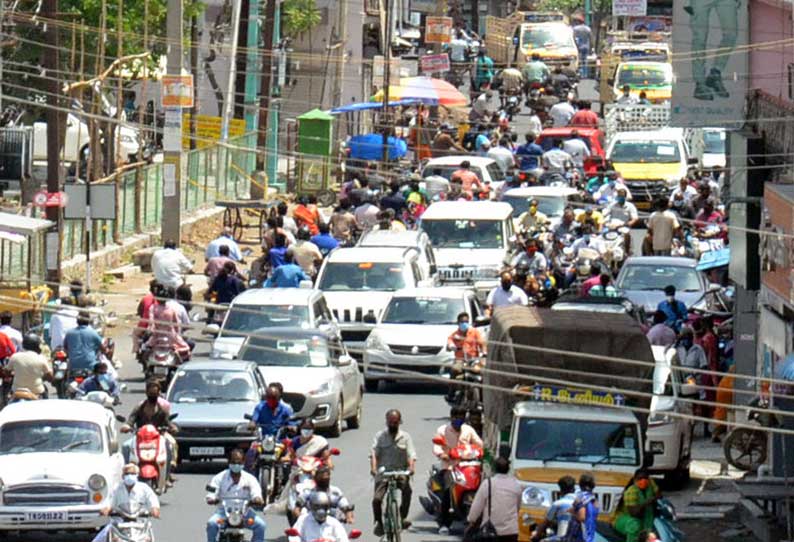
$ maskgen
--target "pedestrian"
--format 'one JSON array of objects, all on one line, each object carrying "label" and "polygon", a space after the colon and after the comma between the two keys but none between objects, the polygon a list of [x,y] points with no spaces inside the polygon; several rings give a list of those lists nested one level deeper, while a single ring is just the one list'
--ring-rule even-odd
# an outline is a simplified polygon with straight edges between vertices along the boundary
[{"label": "pedestrian", "polygon": [[230,250],[230,257],[238,262],[242,261],[242,257],[241,252],[237,243],[233,238],[231,228],[225,226],[220,236],[209,243],[205,252],[205,260],[208,261],[213,257],[219,256],[219,247],[222,245],[228,245]]},{"label": "pedestrian", "polygon": [[276,234],[274,240],[274,246],[268,252],[271,272],[285,263],[285,256],[287,249],[286,236],[282,234]]},{"label": "pedestrian", "polygon": [[295,235],[297,236],[301,228],[305,228],[309,230],[310,236],[319,233],[318,224],[321,220],[316,206],[311,205],[310,198],[305,195],[298,197],[298,202],[293,211],[293,217],[298,228],[298,230]]},{"label": "pedestrian", "polygon": [[531,537],[531,542],[537,542],[547,538],[547,530],[552,529],[556,534],[556,539],[563,540],[567,533],[571,518],[573,504],[576,498],[576,480],[571,476],[567,475],[560,478],[557,483],[559,490],[558,497],[552,503],[544,518],[537,526]]},{"label": "pedestrian", "polygon": [[467,518],[469,526],[467,530],[477,523],[481,526],[489,523],[494,527],[496,534],[496,542],[518,542],[518,511],[521,505],[521,497],[523,489],[515,477],[509,474],[510,462],[506,457],[498,457],[493,461],[494,475],[481,483],[473,499]]},{"label": "pedestrian", "polygon": [[677,333],[681,330],[681,327],[688,317],[688,310],[685,304],[675,298],[676,289],[674,285],[669,285],[664,288],[666,299],[662,301],[658,304],[657,309],[665,313],[666,317],[665,324]]},{"label": "pedestrian", "polygon": [[[706,356],[708,370],[716,373],[720,371],[719,342],[717,337],[713,329],[713,319],[709,314],[693,322],[694,337],[694,342],[702,348]],[[718,387],[720,378],[715,374],[708,375],[704,374],[700,376],[705,384],[704,394],[706,402],[711,403],[715,402],[716,396],[716,388]],[[712,417],[713,413],[711,405],[702,405],[704,417]]]},{"label": "pedestrian", "polygon": [[338,240],[342,245],[350,243],[357,229],[356,219],[354,215],[350,210],[350,200],[340,200],[339,204],[335,209],[330,219],[330,230],[334,238]]},{"label": "pedestrian", "polygon": [[319,233],[311,238],[311,242],[317,246],[323,257],[327,256],[329,252],[333,250],[339,246],[339,241],[332,236],[330,232],[330,225],[326,222],[323,221],[318,225]]},{"label": "pedestrian", "polygon": [[[705,352],[702,347],[694,342],[694,333],[692,327],[683,326],[679,334],[676,351],[679,363],[684,370],[690,369],[699,371],[708,369],[708,361]],[[710,378],[703,374],[694,372],[688,375],[684,372],[683,376],[687,379],[693,379],[701,387],[698,391],[698,397],[701,401],[705,401],[706,397],[705,390],[701,388],[710,384]],[[697,404],[692,404],[693,415],[704,417],[707,413],[705,410],[705,405]],[[711,437],[708,422],[703,422],[703,437]]]},{"label": "pedestrian", "polygon": [[677,336],[674,330],[666,324],[667,316],[664,311],[658,309],[654,312],[653,319],[653,325],[646,334],[646,336],[652,346],[658,346],[669,347],[675,344]]},{"label": "pedestrian", "polygon": [[475,73],[474,80],[475,86],[474,90],[479,91],[485,88],[489,88],[492,82],[494,74],[494,62],[487,54],[485,48],[481,46],[478,51],[475,66]]},{"label": "pedestrian", "polygon": [[494,310],[500,307],[511,306],[525,306],[529,303],[526,293],[520,288],[514,285],[511,273],[508,271],[503,271],[500,276],[500,285],[491,290],[487,297],[486,306],[489,313],[493,314]]},{"label": "pedestrian", "polygon": [[22,347],[22,342],[23,338],[22,333],[11,325],[13,320],[13,314],[9,311],[0,312],[0,332],[6,335],[14,345],[15,349],[19,351]]},{"label": "pedestrian", "polygon": [[718,406],[715,407],[713,416],[714,422],[714,429],[712,433],[712,442],[717,443],[721,441],[721,436],[727,432],[727,423],[732,416],[732,408],[734,401],[735,366],[732,358],[726,361],[727,365],[726,370],[728,374],[724,375],[720,380],[716,392],[716,402]]},{"label": "pedestrian", "polygon": [[[375,480],[372,503],[375,536],[383,536],[384,532],[382,517],[382,504],[387,488],[387,480],[381,477],[382,472],[401,471],[409,471],[412,476],[415,471],[416,452],[410,435],[401,429],[402,421],[401,412],[395,408],[386,412],[386,428],[379,431],[374,437],[370,453],[370,471]],[[411,522],[407,519],[410,507],[412,492],[410,476],[397,478],[397,486],[401,492],[400,512],[403,529],[411,527]]]},{"label": "pedestrian", "polygon": [[590,27],[586,24],[583,16],[578,15],[574,17],[573,33],[579,56],[579,72],[582,79],[586,78],[588,74],[588,57],[590,53],[592,33]]},{"label": "pedestrian", "polygon": [[636,471],[632,482],[622,495],[618,504],[614,524],[615,530],[626,536],[626,542],[638,542],[640,532],[653,530],[654,512],[655,504],[661,496],[661,492],[655,482],[651,479],[647,470],[641,468]]},{"label": "pedestrian", "polygon": [[266,252],[275,246],[275,236],[278,234],[284,235],[286,239],[286,246],[289,246],[294,243],[296,239],[292,233],[283,227],[283,217],[277,216],[273,217],[269,217],[266,222],[267,227],[262,236],[263,240],[262,245]]},{"label": "pedestrian", "polygon": [[433,158],[446,156],[465,153],[466,151],[452,136],[455,132],[454,128],[448,124],[443,124],[435,136],[431,144]]},{"label": "pedestrian", "polygon": [[151,261],[151,267],[155,280],[162,285],[175,288],[184,283],[184,275],[192,272],[193,267],[193,263],[177,248],[176,243],[173,239],[169,239],[164,244],[163,248],[155,251],[152,256]]},{"label": "pedestrian", "polygon": [[658,256],[670,256],[672,249],[674,237],[680,234],[681,226],[677,218],[673,212],[668,209],[668,202],[666,198],[661,197],[656,200],[655,205],[656,210],[650,215],[647,221],[648,235],[651,241],[653,255]]},{"label": "pedestrian", "polygon": [[294,260],[303,270],[309,276],[315,276],[323,260],[323,256],[318,246],[310,241],[311,234],[308,228],[301,226],[298,231],[296,243],[288,249],[292,251]]},{"label": "pedestrian", "polygon": [[354,213],[357,228],[363,231],[371,229],[377,222],[377,216],[380,211],[379,207],[373,203],[372,195],[368,195],[355,210]]},{"label": "pedestrian", "polygon": [[282,227],[289,232],[294,236],[297,234],[298,227],[296,222],[294,218],[289,216],[289,209],[287,203],[281,200],[277,206],[277,216],[281,219]]}]

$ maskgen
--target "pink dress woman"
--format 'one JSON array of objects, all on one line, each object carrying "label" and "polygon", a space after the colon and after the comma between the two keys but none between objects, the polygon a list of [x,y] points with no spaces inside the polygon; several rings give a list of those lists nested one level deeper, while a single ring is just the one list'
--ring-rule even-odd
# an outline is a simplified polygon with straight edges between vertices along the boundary
[{"label": "pink dress woman", "polygon": [[148,342],[149,347],[166,344],[173,348],[180,356],[182,360],[188,359],[190,354],[190,348],[181,335],[181,329],[179,320],[177,314],[164,303],[158,302],[152,305],[149,310],[149,331],[151,331],[151,336]]}]

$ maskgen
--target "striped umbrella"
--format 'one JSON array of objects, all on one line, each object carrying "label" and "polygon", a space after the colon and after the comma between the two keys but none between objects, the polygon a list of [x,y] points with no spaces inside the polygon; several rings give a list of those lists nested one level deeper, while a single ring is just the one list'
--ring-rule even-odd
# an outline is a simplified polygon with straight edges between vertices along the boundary
[{"label": "striped umbrella", "polygon": [[[389,89],[389,100],[400,100],[411,99],[418,100],[427,105],[442,105],[448,107],[459,107],[468,105],[468,99],[459,90],[449,83],[443,80],[427,77],[401,78],[399,86],[392,85]],[[372,99],[372,101],[383,102],[383,90],[380,90]]]}]

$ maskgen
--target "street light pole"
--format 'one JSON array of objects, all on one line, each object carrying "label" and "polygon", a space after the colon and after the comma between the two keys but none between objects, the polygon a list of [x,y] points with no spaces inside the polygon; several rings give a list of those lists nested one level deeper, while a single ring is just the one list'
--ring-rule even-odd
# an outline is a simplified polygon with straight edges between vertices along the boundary
[{"label": "street light pole", "polygon": [[[165,114],[163,141],[164,148],[163,167],[163,200],[161,227],[161,241],[174,240],[178,245],[180,241],[181,203],[182,151],[182,111],[180,107],[166,109]],[[183,29],[183,0],[168,0],[167,23],[167,74],[181,76],[183,49],[182,45]]]},{"label": "street light pole", "polygon": [[387,120],[390,97],[391,64],[392,58],[392,0],[387,0],[386,19],[386,33],[384,57],[384,85],[383,100],[382,117],[381,121],[383,125],[382,128],[383,139],[382,156],[383,166],[388,160],[388,147],[389,125]]}]

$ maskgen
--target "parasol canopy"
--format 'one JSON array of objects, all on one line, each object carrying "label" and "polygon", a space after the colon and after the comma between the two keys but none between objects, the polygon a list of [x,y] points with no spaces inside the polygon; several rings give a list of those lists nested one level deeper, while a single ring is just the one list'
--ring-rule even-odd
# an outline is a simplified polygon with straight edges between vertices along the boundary
[{"label": "parasol canopy", "polygon": [[[414,99],[428,105],[442,105],[448,107],[459,107],[468,105],[468,99],[459,90],[449,83],[443,80],[427,77],[401,78],[399,86],[391,85],[389,89],[389,100],[397,100]],[[383,90],[380,90],[371,100],[378,102],[383,102]]]}]

